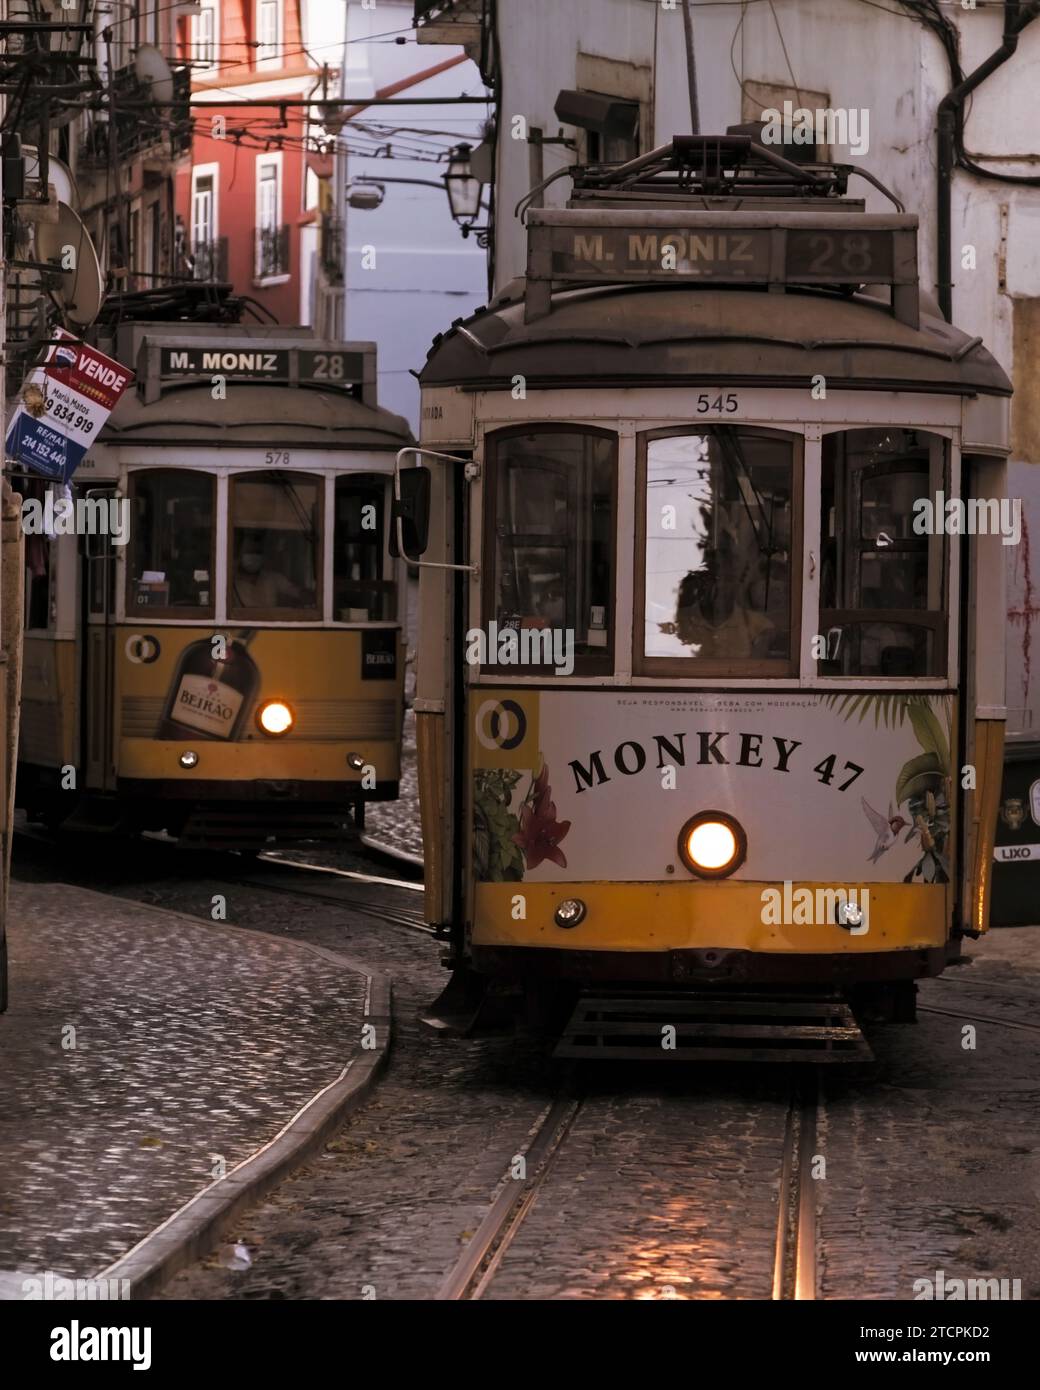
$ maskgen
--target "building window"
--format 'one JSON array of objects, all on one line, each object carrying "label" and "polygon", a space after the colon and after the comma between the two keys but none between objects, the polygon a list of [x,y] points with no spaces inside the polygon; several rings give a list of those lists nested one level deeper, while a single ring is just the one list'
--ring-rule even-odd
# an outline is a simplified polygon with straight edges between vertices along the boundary
[{"label": "building window", "polygon": [[191,252],[194,278],[199,279],[216,279],[217,231],[216,166],[204,166],[193,169],[192,180],[191,230]]},{"label": "building window", "polygon": [[256,194],[255,279],[259,281],[286,275],[288,271],[288,252],[287,229],[282,226],[281,207],[281,156],[258,156],[256,167]]},{"label": "building window", "polygon": [[201,0],[201,13],[192,17],[191,39],[192,43],[191,59],[199,67],[217,66],[217,37],[219,32],[217,0]]},{"label": "building window", "polygon": [[256,13],[257,67],[275,67],[281,64],[282,33],[283,23],[282,0],[256,0]]}]

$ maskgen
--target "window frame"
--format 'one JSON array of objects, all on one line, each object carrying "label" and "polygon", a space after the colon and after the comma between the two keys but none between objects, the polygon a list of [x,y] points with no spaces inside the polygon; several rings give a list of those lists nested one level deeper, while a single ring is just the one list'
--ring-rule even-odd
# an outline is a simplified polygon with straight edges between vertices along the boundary
[{"label": "window frame", "polygon": [[156,466],[135,467],[128,470],[126,477],[126,494],[131,504],[131,524],[134,525],[136,494],[136,480],[144,475],[167,474],[209,478],[211,485],[211,521],[209,563],[210,585],[210,602],[207,606],[155,605],[139,606],[131,602],[130,587],[133,582],[133,542],[123,549],[132,552],[126,554],[122,583],[116,578],[116,587],[121,588],[125,619],[137,622],[137,615],[146,613],[147,619],[174,619],[183,622],[210,621],[216,618],[216,589],[217,534],[220,523],[219,508],[219,474],[209,469],[196,466],[187,467],[165,464]]},{"label": "window frame", "polygon": [[[255,38],[257,43],[255,66],[258,71],[276,69],[283,66],[285,16],[284,11],[284,0],[254,0],[253,14]],[[274,52],[266,55],[262,54],[262,47],[268,47],[261,39],[260,17],[264,4],[274,5],[275,11],[275,29]]]},{"label": "window frame", "polygon": [[796,682],[802,679],[801,663],[805,518],[805,436],[801,431],[746,424],[739,420],[724,421],[745,434],[788,441],[791,445],[792,486],[790,586],[790,656],[785,659],[703,660],[693,657],[645,656],[646,552],[646,493],[649,443],[655,439],[702,435],[719,422],[706,420],[701,424],[670,425],[637,432],[635,439],[635,507],[633,593],[632,676],[717,681],[720,677],[740,680],[771,679]]},{"label": "window frame", "polygon": [[484,493],[482,501],[482,517],[480,620],[485,635],[494,616],[496,524],[501,443],[509,438],[534,434],[579,434],[607,440],[611,445],[610,461],[612,470],[610,544],[610,587],[606,627],[609,642],[601,655],[574,654],[574,668],[568,677],[558,676],[554,666],[545,664],[520,666],[488,662],[473,668],[473,673],[498,679],[551,678],[555,680],[572,680],[582,677],[613,677],[617,665],[619,476],[620,472],[620,436],[618,430],[576,422],[535,421],[490,430],[484,437]]},{"label": "window frame", "polygon": [[[264,286],[282,283],[290,278],[288,270],[284,269],[272,274],[262,274],[260,235],[266,229],[276,236],[286,225],[283,214],[283,172],[283,151],[261,153],[256,156],[254,170],[254,217],[253,284],[259,286]],[[261,211],[261,190],[267,182],[274,182],[274,223],[268,228],[263,225]],[[265,176],[266,172],[273,169],[273,179]]]},{"label": "window frame", "polygon": [[[224,608],[227,623],[245,624],[255,621],[292,625],[317,624],[325,625],[326,597],[325,557],[326,551],[326,490],[328,474],[324,471],[312,473],[305,469],[246,468],[230,470],[227,474],[227,508],[224,524],[225,564],[224,587]],[[271,474],[288,472],[294,479],[306,479],[315,482],[317,497],[315,568],[315,604],[307,609],[283,607],[241,609],[233,603],[235,504],[235,489],[242,480],[270,480]]]},{"label": "window frame", "polygon": [[[199,15],[191,15],[191,27],[189,41],[189,59],[197,70],[215,69],[219,68],[220,24],[220,0],[200,0],[201,11]],[[200,33],[200,20],[207,14],[210,20],[210,33],[207,40]],[[200,51],[205,42],[210,56],[205,56]]]},{"label": "window frame", "polygon": [[[818,505],[820,524],[821,574],[816,585],[816,617],[820,634],[826,634],[829,625],[862,626],[872,622],[930,629],[937,671],[923,675],[862,675],[819,672],[820,659],[810,657],[805,683],[827,688],[839,682],[851,685],[877,683],[887,686],[951,685],[958,666],[956,647],[959,616],[955,586],[959,572],[960,547],[950,543],[962,538],[938,531],[927,536],[927,579],[929,590],[937,582],[940,608],[907,609],[829,608],[823,607],[822,576],[824,440],[850,434],[894,430],[924,434],[940,445],[941,454],[937,478],[929,456],[927,470],[929,500],[939,491],[949,500],[960,496],[960,462],[958,441],[938,427],[883,422],[844,424],[822,430],[818,446]],[[856,520],[857,533],[846,542],[862,555],[862,483],[859,510]],[[908,549],[904,541],[896,544],[896,552]],[[933,557],[938,551],[938,566],[933,573]]]},{"label": "window frame", "polygon": [[[396,573],[397,563],[389,553],[389,544],[393,493],[392,489],[393,475],[376,470],[363,468],[330,472],[330,516],[327,538],[331,557],[328,601],[329,623],[339,626],[356,627],[360,623],[383,626],[403,624],[401,616],[402,605],[407,605],[407,595],[404,591]],[[390,618],[355,620],[341,619],[337,616],[336,593],[337,527],[338,520],[337,493],[341,483],[378,480],[382,487],[382,525],[379,539],[380,577],[377,582],[383,591],[393,593],[395,616]]]},{"label": "window frame", "polygon": [[193,165],[191,172],[191,195],[190,220],[188,229],[189,239],[189,253],[195,257],[197,244],[195,232],[197,224],[196,213],[196,199],[198,195],[198,184],[201,179],[209,178],[213,181],[209,193],[212,211],[212,233],[207,245],[215,244],[219,236],[219,165],[215,163]]}]

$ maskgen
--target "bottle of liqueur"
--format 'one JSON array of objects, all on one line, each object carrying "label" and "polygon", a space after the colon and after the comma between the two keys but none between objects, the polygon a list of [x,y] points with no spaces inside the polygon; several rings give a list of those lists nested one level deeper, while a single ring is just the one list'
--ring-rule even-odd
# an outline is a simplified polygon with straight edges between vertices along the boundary
[{"label": "bottle of liqueur", "polygon": [[[201,738],[233,740],[238,737],[254,701],[260,682],[260,672],[247,648],[257,631],[247,628],[233,637],[229,634],[213,634],[191,643],[184,649],[170,685],[156,737],[160,740],[179,740]],[[224,637],[223,659],[218,659],[219,646],[214,637]]]}]

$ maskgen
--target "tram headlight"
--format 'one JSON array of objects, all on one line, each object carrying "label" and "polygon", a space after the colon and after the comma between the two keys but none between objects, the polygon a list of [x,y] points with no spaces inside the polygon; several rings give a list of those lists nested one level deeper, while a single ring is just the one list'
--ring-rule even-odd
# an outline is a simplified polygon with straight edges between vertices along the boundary
[{"label": "tram headlight", "polygon": [[186,750],[179,755],[179,763],[182,768],[189,769],[193,768],[198,764],[199,756],[196,751]]},{"label": "tram headlight", "polygon": [[264,703],[259,709],[257,715],[257,721],[260,728],[264,733],[273,736],[280,736],[286,734],[294,725],[294,716],[289,706],[282,701],[276,700],[271,700]]},{"label": "tram headlight", "polygon": [[687,820],[679,835],[678,844],[679,855],[686,867],[697,876],[707,878],[721,878],[729,875],[744,862],[747,850],[747,836],[737,820],[726,813],[714,811],[703,811]]}]

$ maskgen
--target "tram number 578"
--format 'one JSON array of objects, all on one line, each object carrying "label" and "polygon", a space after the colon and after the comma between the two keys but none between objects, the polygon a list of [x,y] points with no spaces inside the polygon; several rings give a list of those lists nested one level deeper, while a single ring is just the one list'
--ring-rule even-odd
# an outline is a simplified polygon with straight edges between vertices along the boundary
[{"label": "tram number 578", "polygon": [[734,391],[713,396],[709,393],[700,393],[696,399],[696,413],[700,414],[711,413],[736,413],[739,407],[738,395]]}]

